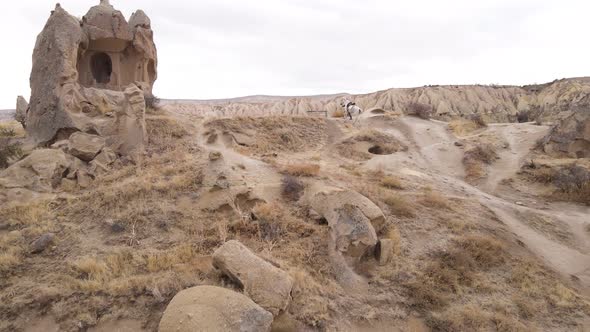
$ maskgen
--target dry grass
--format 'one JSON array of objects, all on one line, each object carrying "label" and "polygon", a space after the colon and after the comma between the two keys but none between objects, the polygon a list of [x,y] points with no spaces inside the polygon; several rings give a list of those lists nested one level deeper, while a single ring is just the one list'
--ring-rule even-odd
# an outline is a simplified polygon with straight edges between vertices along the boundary
[{"label": "dry grass", "polygon": [[456,119],[449,122],[449,127],[454,134],[459,137],[468,135],[483,127],[475,121],[462,118]]},{"label": "dry grass", "polygon": [[249,117],[238,117],[218,119],[207,122],[204,127],[208,130],[216,130],[225,134],[238,133],[252,138],[253,144],[246,147],[240,147],[243,152],[248,153],[262,154],[275,153],[298,152],[315,149],[325,144],[328,137],[328,133],[326,123],[326,119],[315,117],[270,116],[257,118]]},{"label": "dry grass", "polygon": [[345,112],[343,110],[339,109],[331,113],[331,117],[336,118],[343,118],[345,116]]},{"label": "dry grass", "polygon": [[0,138],[5,137],[14,138],[18,138],[25,137],[26,133],[24,129],[20,123],[16,121],[10,121],[8,122],[4,122],[0,123]]},{"label": "dry grass", "polygon": [[497,159],[498,155],[494,146],[490,144],[482,144],[471,148],[464,152],[463,163],[465,166],[466,174],[467,178],[472,180],[482,178],[485,174],[485,166],[493,163]]},{"label": "dry grass", "polygon": [[290,164],[283,168],[283,173],[293,176],[309,177],[318,176],[320,169],[320,165],[316,164],[301,163],[297,164]]},{"label": "dry grass", "polygon": [[404,187],[400,178],[396,176],[389,175],[382,178],[380,182],[382,186],[383,186],[390,189],[400,189],[398,190],[404,189]]},{"label": "dry grass", "polygon": [[293,176],[288,175],[283,177],[282,182],[282,193],[283,197],[287,198],[288,200],[295,201],[299,200],[303,193],[305,186],[299,179]]},{"label": "dry grass", "polygon": [[388,192],[383,194],[382,201],[388,205],[392,213],[393,214],[399,217],[403,217],[410,218],[415,217],[416,213],[415,212],[415,206],[408,201],[400,195],[392,192]]},{"label": "dry grass", "polygon": [[452,209],[451,202],[445,197],[441,193],[432,191],[428,189],[423,195],[419,203],[427,207],[441,209],[445,209],[450,210]]}]

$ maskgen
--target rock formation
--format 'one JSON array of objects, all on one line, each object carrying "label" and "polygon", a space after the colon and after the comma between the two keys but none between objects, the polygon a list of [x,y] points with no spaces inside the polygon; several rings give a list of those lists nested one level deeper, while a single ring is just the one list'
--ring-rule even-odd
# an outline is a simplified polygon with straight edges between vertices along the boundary
[{"label": "rock formation", "polygon": [[102,1],[99,5],[92,7],[81,21],[70,15],[58,4],[37,39],[33,55],[33,64],[30,81],[32,93],[29,110],[26,115],[27,133],[38,145],[50,145],[59,140],[68,139],[71,134],[77,131],[98,135],[106,139],[106,145],[120,155],[141,152],[146,141],[144,116],[145,108],[145,95],[151,95],[153,85],[156,79],[157,55],[149,18],[141,11],[134,12],[128,24],[121,12],[113,8],[108,1]]},{"label": "rock formation", "polygon": [[576,112],[558,122],[544,141],[543,148],[546,153],[557,157],[580,158],[590,158],[590,108],[585,111]]},{"label": "rock formation", "polygon": [[26,129],[26,116],[29,108],[29,104],[28,103],[23,96],[17,96],[17,101],[15,115],[15,120],[22,124],[24,129],[25,127]]},{"label": "rock formation", "polygon": [[293,286],[293,280],[286,272],[274,266],[256,255],[241,243],[233,240],[226,243],[216,250],[213,256],[213,265],[219,269],[244,288],[244,292],[256,303],[276,316],[285,310],[291,299],[291,290]]},{"label": "rock formation", "polygon": [[172,300],[165,311],[159,325],[159,332],[182,332],[203,331],[222,332],[269,331],[273,320],[272,314],[262,308],[247,297],[239,293],[224,288],[209,286],[199,286],[179,292]]},{"label": "rock formation", "polygon": [[289,115],[308,115],[307,111],[325,111],[333,113],[341,109],[340,102],[344,96],[364,110],[375,108],[393,112],[410,113],[410,106],[415,103],[426,104],[432,108],[436,117],[442,119],[449,119],[453,117],[467,117],[473,114],[481,114],[487,122],[515,122],[518,114],[522,112],[530,113],[531,122],[538,117],[546,121],[553,121],[575,112],[587,110],[590,103],[590,77],[561,80],[542,85],[520,86],[495,86],[473,85],[428,86],[412,88],[390,89],[369,94],[357,95],[342,94],[301,97],[281,97],[255,96],[224,100],[171,102],[170,107],[181,112],[206,116],[226,116]]}]

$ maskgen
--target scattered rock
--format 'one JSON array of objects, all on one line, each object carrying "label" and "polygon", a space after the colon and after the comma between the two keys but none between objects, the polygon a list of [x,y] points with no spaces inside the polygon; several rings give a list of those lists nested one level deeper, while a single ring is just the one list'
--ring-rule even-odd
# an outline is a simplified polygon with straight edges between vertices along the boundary
[{"label": "scattered rock", "polygon": [[464,143],[457,141],[453,144],[458,147],[463,147],[464,145]]},{"label": "scattered rock", "polygon": [[526,206],[525,203],[521,202],[522,201],[518,201],[514,204],[521,206]]},{"label": "scattered rock", "polygon": [[34,151],[26,158],[14,164],[0,173],[0,188],[24,188],[39,192],[50,192],[59,185],[71,163],[64,152],[60,150],[44,149]]},{"label": "scattered rock", "polygon": [[0,231],[8,230],[10,227],[11,226],[7,223],[0,223]]},{"label": "scattered rock", "polygon": [[43,252],[53,241],[55,237],[55,234],[51,233],[46,233],[41,236],[37,239],[31,243],[31,248],[30,252],[33,254],[37,254]]},{"label": "scattered rock", "polygon": [[209,155],[209,160],[212,161],[216,161],[222,158],[223,156],[221,152],[217,151],[211,151]]},{"label": "scattered rock", "polygon": [[284,271],[274,266],[256,255],[241,243],[233,240],[227,242],[215,251],[213,255],[213,265],[224,273],[237,283],[243,287],[245,293],[255,302],[276,316],[285,310],[291,299],[291,290],[293,286],[293,279]]},{"label": "scattered rock", "polygon": [[18,96],[17,99],[15,118],[15,120],[22,124],[23,128],[26,128],[26,118],[29,107],[28,103],[23,96]]},{"label": "scattered rock", "polygon": [[378,261],[380,266],[383,266],[389,263],[392,257],[393,253],[393,242],[389,239],[381,239],[375,247],[375,257],[377,261]]},{"label": "scattered rock", "polygon": [[58,149],[63,151],[66,153],[68,153],[69,141],[67,140],[61,140],[51,145],[51,149]]},{"label": "scattered rock", "polygon": [[106,140],[99,136],[80,132],[76,132],[70,136],[69,140],[68,153],[84,161],[88,162],[92,161],[105,146]]},{"label": "scattered rock", "polygon": [[223,332],[270,331],[273,319],[273,315],[242,294],[223,288],[211,286],[198,286],[179,292],[168,305],[159,324],[159,332],[187,332],[200,331]]}]

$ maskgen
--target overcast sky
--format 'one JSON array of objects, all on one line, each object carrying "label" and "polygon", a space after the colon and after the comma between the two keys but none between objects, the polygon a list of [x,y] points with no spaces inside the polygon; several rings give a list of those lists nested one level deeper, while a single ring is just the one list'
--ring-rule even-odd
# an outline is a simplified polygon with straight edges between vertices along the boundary
[{"label": "overcast sky", "polygon": [[[142,8],[151,18],[159,54],[159,77],[153,92],[163,98],[209,99],[259,94],[282,95],[301,95],[345,92],[360,93],[395,87],[408,87],[429,84],[521,84],[546,82],[558,78],[590,75],[590,49],[588,19],[590,0],[414,0],[410,1],[378,0],[206,0],[192,1],[170,0],[110,0],[128,18],[135,9]],[[14,108],[16,96],[20,94],[29,99],[30,91],[28,82],[31,65],[31,56],[36,36],[42,29],[56,1],[34,0],[3,1],[0,23],[3,49],[0,64],[0,109]],[[75,16],[81,17],[100,0],[60,0],[62,7]]]}]

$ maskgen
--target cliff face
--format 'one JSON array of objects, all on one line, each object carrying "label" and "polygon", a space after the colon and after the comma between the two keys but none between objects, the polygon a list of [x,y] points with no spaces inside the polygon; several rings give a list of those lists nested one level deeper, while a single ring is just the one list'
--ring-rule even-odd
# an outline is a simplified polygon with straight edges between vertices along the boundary
[{"label": "cliff face", "polygon": [[483,115],[488,121],[499,122],[516,121],[518,112],[530,112],[530,120],[539,117],[546,121],[553,121],[564,118],[576,112],[590,109],[590,78],[572,78],[541,85],[519,87],[515,86],[432,86],[403,89],[391,89],[363,95],[338,95],[303,97],[249,97],[230,100],[170,102],[177,111],[209,116],[260,115],[276,114],[303,115],[310,111],[327,111],[331,113],[340,109],[340,100],[345,96],[364,109],[376,108],[407,113],[409,105],[416,102],[430,105],[434,110],[438,118],[445,119],[477,113]]}]

